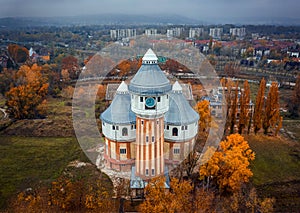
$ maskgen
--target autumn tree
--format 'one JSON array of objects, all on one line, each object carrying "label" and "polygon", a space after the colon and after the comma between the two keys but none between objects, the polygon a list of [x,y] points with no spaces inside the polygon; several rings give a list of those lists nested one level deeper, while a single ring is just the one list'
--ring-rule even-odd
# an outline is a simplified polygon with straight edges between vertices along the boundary
[{"label": "autumn tree", "polygon": [[61,62],[61,66],[62,70],[67,70],[69,73],[69,77],[72,79],[77,79],[79,75],[79,73],[80,69],[79,71],[78,59],[73,56],[69,55],[71,56],[64,57]]},{"label": "autumn tree", "polygon": [[185,181],[179,182],[179,180],[175,178],[171,178],[170,185],[171,189],[167,191],[165,187],[165,177],[156,177],[151,180],[145,188],[145,200],[140,206],[141,212],[190,212],[192,206],[190,193],[192,189],[192,187],[189,182]]},{"label": "autumn tree", "polygon": [[12,86],[14,85],[15,79],[14,79],[16,72],[17,71],[13,70],[4,69],[3,72],[0,73],[0,92],[2,95],[6,95],[4,94],[9,91]]},{"label": "autumn tree", "polygon": [[27,49],[24,47],[20,46],[16,44],[12,44],[8,45],[8,52],[9,54],[13,59],[16,63],[22,63],[26,62],[26,61],[29,57],[29,53],[28,49]]},{"label": "autumn tree", "polygon": [[270,127],[276,128],[275,127],[275,125],[279,123],[280,119],[280,115],[279,108],[280,108],[279,103],[279,98],[278,85],[276,82],[272,82],[267,98],[266,102],[265,103],[265,107],[263,113],[263,124],[264,134],[267,134]]},{"label": "autumn tree", "polygon": [[256,98],[254,111],[253,118],[253,126],[255,134],[262,128],[262,116],[264,104],[265,95],[265,91],[266,83],[264,78],[263,78],[260,83],[260,85]]},{"label": "autumn tree", "polygon": [[233,78],[231,77],[235,77],[240,71],[240,65],[238,63],[234,62],[228,62],[230,63],[226,63],[224,68],[224,72],[227,76]]},{"label": "autumn tree", "polygon": [[244,128],[248,125],[250,125],[249,122],[251,114],[250,109],[250,87],[247,80],[244,82],[243,90],[241,90],[241,95],[239,101],[240,110],[239,114],[238,133],[241,134],[243,133]]},{"label": "autumn tree", "polygon": [[299,117],[300,101],[300,75],[298,75],[295,86],[293,94],[291,99],[288,105],[289,112],[291,117]]},{"label": "autumn tree", "polygon": [[233,94],[229,94],[229,95],[234,97],[231,99],[230,108],[230,134],[234,133],[235,126],[237,117],[238,103],[238,92],[239,94],[238,86],[238,82],[236,82],[233,92],[235,93]]},{"label": "autumn tree", "polygon": [[234,88],[236,84],[231,80],[230,79],[222,78],[220,81],[221,84],[223,88],[224,95],[226,102],[226,109],[225,107],[226,113],[225,111],[226,116],[226,120],[224,130],[224,136],[231,125],[231,120],[232,122],[231,116],[233,115],[232,110],[232,109],[234,98],[235,97],[233,92],[235,91]]},{"label": "autumn tree", "polygon": [[217,204],[219,209],[223,212],[259,212],[270,213],[274,211],[273,206],[275,202],[275,198],[265,198],[263,199],[259,198],[254,187],[249,189],[244,187],[243,189],[234,192],[228,196],[224,196],[220,197],[220,199]]},{"label": "autumn tree", "polygon": [[253,174],[249,167],[250,161],[254,160],[255,156],[254,152],[250,148],[248,143],[241,135],[237,134],[228,135],[226,140],[221,141],[218,149],[208,161],[208,162],[202,165],[200,169],[200,178],[206,182],[210,181],[210,185],[213,184],[217,185],[221,191],[235,191],[239,190],[242,184],[249,181],[249,179]]},{"label": "autumn tree", "polygon": [[44,78],[41,73],[41,67],[35,64],[31,67],[25,65],[21,66],[16,74],[15,79],[15,86],[10,89],[6,94],[7,100],[6,105],[8,106],[10,114],[16,119],[33,118],[41,116],[45,113],[46,97],[48,90],[48,83],[46,83],[47,79]]},{"label": "autumn tree", "polygon": [[204,132],[207,131],[210,125],[211,120],[211,116],[209,104],[209,101],[205,100],[202,100],[196,104],[194,108],[198,113],[200,117],[199,124],[199,128],[200,132]]}]

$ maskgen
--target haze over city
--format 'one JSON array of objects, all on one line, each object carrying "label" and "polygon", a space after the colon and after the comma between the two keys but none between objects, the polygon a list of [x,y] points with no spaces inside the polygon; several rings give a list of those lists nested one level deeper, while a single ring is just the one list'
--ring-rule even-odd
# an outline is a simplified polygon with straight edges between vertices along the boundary
[{"label": "haze over city", "polygon": [[165,0],[161,1],[157,0],[147,1],[129,0],[131,1],[111,0],[106,0],[102,1],[92,0],[85,1],[81,0],[55,0],[51,1],[41,0],[30,0],[26,1],[16,0],[0,0],[1,7],[0,10],[0,18],[7,17],[45,17],[68,16],[90,15],[109,14],[142,15],[160,14],[158,15],[175,14],[198,20],[209,22],[222,19],[231,22],[242,22],[250,18],[259,19],[275,20],[279,18],[300,19],[299,8],[299,2],[296,0],[288,0],[284,1],[278,0],[254,0],[250,1],[242,0],[229,0],[231,1],[217,0],[208,1],[200,0],[188,0],[184,1],[174,0]]}]

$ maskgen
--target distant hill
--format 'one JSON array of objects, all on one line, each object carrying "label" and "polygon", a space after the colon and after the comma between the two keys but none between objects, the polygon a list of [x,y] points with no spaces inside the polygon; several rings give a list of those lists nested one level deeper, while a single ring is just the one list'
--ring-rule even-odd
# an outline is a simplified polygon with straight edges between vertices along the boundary
[{"label": "distant hill", "polygon": [[58,26],[81,25],[139,25],[143,25],[147,24],[152,25],[158,25],[165,24],[163,25],[172,24],[203,24],[203,22],[181,16],[175,15],[124,15],[108,14],[103,15],[99,15],[77,16],[55,17],[16,17],[0,18],[0,27],[11,28],[29,27],[44,26]]},{"label": "distant hill", "polygon": [[75,16],[53,17],[14,17],[0,18],[0,28],[17,28],[28,27],[51,26],[61,26],[80,25],[84,26],[89,25],[135,25],[133,26],[140,25],[209,25],[224,24],[247,25],[263,25],[300,26],[300,18],[270,17],[241,17],[223,18],[225,17],[205,18],[205,16],[202,20],[198,20],[179,15],[172,15],[168,14],[158,15],[159,14],[147,15],[111,14],[103,14],[101,15],[93,15]]}]

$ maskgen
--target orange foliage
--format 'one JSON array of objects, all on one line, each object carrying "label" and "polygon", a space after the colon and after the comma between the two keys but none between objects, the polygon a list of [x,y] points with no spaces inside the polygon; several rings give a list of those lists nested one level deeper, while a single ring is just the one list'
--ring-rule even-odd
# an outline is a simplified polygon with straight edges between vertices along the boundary
[{"label": "orange foliage", "polygon": [[253,174],[249,168],[250,161],[254,160],[255,156],[254,152],[250,148],[248,144],[241,135],[237,134],[232,134],[227,137],[227,140],[222,141],[219,146],[219,148],[208,161],[208,162],[201,166],[200,171],[200,178],[209,181],[214,182],[218,185],[221,190],[230,191],[236,191],[240,189],[242,183],[250,181],[248,180]]},{"label": "orange foliage", "polygon": [[29,51],[24,47],[22,47],[16,44],[12,44],[8,45],[8,51],[10,56],[14,59],[16,63],[24,63],[29,57]]},{"label": "orange foliage", "polygon": [[165,187],[165,177],[156,177],[151,180],[145,189],[146,198],[144,202],[140,206],[141,212],[190,212],[191,208],[191,198],[189,195],[192,189],[192,187],[189,182],[185,181],[181,182],[177,179],[173,178],[170,183],[172,191],[168,191]]},{"label": "orange foliage", "polygon": [[62,70],[68,70],[70,78],[73,79],[77,79],[79,75],[79,67],[77,58],[76,58],[73,56],[68,56],[64,58],[63,58],[61,63],[63,64],[61,66]]},{"label": "orange foliage", "polygon": [[199,128],[201,132],[205,132],[210,126],[211,120],[211,115],[209,105],[209,101],[205,100],[204,100],[197,103],[194,108],[198,113],[200,117],[200,119]]},{"label": "orange foliage", "polygon": [[45,83],[47,79],[44,78],[41,73],[41,67],[35,64],[31,67],[27,66],[28,65],[21,66],[19,70],[16,74],[16,80],[17,86],[12,88],[6,93],[7,99],[7,106],[9,107],[9,111],[12,116],[17,119],[32,118],[38,117],[38,116],[42,115],[44,107],[46,103],[45,100],[48,90],[49,83]]},{"label": "orange foliage", "polygon": [[276,128],[275,127],[275,125],[279,123],[280,119],[280,114],[279,109],[280,107],[279,102],[279,98],[278,85],[276,82],[272,82],[268,95],[265,105],[265,107],[263,115],[263,124],[264,134],[267,134],[270,127]]},{"label": "orange foliage", "polygon": [[266,83],[264,78],[263,78],[260,83],[260,85],[256,98],[254,113],[253,118],[253,123],[255,135],[262,127],[262,117],[264,102],[264,98]]}]

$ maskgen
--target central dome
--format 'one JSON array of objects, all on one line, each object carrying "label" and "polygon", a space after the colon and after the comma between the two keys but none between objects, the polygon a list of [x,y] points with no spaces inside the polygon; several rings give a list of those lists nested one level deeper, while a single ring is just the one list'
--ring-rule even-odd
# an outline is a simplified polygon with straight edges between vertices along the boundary
[{"label": "central dome", "polygon": [[164,94],[170,91],[171,91],[172,87],[169,81],[158,65],[157,62],[157,57],[154,52],[150,49],[149,49],[144,56],[142,60],[142,65],[134,77],[131,81],[128,87],[128,89],[130,92],[139,94],[144,95],[155,95]]}]

